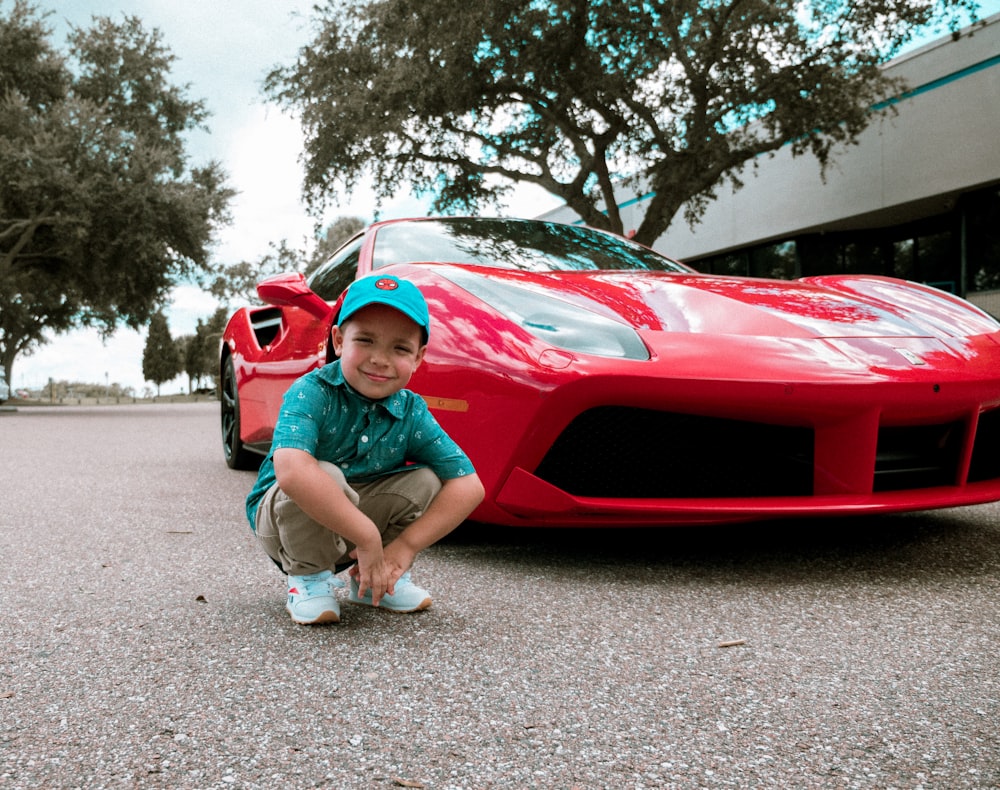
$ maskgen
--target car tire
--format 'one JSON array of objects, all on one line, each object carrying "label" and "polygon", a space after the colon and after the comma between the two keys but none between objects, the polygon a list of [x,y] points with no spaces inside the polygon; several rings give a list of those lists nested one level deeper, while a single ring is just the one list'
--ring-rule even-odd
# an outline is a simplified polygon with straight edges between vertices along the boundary
[{"label": "car tire", "polygon": [[246,449],[240,437],[240,410],[239,395],[234,366],[231,357],[227,357],[224,363],[220,394],[222,442],[226,463],[231,469],[244,470],[256,470],[263,460],[261,455]]}]

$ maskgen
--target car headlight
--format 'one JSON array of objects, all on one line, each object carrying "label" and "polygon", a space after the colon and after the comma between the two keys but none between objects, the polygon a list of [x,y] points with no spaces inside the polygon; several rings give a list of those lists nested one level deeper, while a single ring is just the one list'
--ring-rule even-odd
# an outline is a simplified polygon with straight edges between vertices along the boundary
[{"label": "car headlight", "polygon": [[496,309],[512,321],[536,337],[552,345],[569,351],[598,356],[639,360],[650,359],[648,350],[634,329],[618,321],[556,298],[510,284],[479,276],[461,269],[439,270],[441,275]]}]

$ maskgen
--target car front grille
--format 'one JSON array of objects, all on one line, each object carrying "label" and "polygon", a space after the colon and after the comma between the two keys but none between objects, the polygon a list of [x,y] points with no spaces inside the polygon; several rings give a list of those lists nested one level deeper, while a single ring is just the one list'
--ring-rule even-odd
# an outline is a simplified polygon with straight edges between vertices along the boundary
[{"label": "car front grille", "polygon": [[609,406],[591,409],[577,416],[562,433],[534,472],[538,477],[575,496],[594,497],[655,498],[786,496],[811,496],[813,489],[813,432],[811,428],[779,426],[733,420],[624,407]]},{"label": "car front grille", "polygon": [[970,482],[980,482],[1000,478],[1000,409],[994,409],[980,414],[978,422],[968,478]]},{"label": "car front grille", "polygon": [[892,427],[882,427],[878,433],[873,490],[877,492],[894,491],[952,485],[957,484],[958,462],[965,431],[962,422],[939,425]]},{"label": "car front grille", "polygon": [[[728,498],[814,495],[815,434],[811,427],[794,427],[626,407],[608,406],[591,409],[577,416],[559,436],[534,472],[537,477],[575,496],[597,498]],[[940,424],[879,427],[875,459],[844,457],[836,447],[833,451],[847,467],[873,469],[868,488],[862,480],[856,494],[902,491],[963,484],[961,464],[969,427],[964,420]],[[971,483],[1000,479],[1000,408],[979,415],[967,481]],[[827,438],[839,447],[843,437]]]}]

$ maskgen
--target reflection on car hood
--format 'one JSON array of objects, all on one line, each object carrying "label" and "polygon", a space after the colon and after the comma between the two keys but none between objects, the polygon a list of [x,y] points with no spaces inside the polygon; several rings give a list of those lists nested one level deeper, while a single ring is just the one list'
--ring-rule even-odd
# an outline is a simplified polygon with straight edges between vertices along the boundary
[{"label": "reflection on car hood", "polygon": [[475,267],[476,274],[558,298],[585,309],[619,319],[639,330],[796,338],[906,337],[950,338],[975,336],[999,331],[1000,324],[978,309],[943,292],[898,280],[876,277],[825,277],[786,281],[690,274],[639,272],[555,272],[543,274]]}]

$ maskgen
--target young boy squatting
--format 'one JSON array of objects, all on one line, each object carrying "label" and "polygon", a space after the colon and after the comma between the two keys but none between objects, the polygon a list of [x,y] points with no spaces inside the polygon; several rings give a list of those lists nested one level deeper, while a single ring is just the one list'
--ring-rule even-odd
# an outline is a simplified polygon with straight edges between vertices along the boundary
[{"label": "young boy squatting", "polygon": [[421,397],[405,388],[424,356],[430,331],[428,307],[421,293],[411,282],[388,276],[370,276],[354,282],[348,290],[331,338],[338,359],[299,378],[285,394],[270,449],[246,502],[249,521],[265,551],[288,575],[287,609],[293,621],[302,624],[332,623],[341,620],[336,588],[344,585],[334,574],[349,565],[349,601],[403,612],[423,610],[431,604],[430,594],[411,582],[409,570],[417,554],[449,533],[469,515],[483,498],[484,489],[467,456],[439,426]]}]

